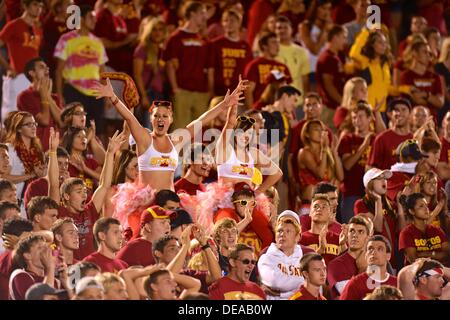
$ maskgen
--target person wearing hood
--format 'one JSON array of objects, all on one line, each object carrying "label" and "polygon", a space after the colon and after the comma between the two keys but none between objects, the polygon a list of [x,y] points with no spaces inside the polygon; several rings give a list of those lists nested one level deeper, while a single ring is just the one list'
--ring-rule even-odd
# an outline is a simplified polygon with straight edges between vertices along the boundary
[{"label": "person wearing hood", "polygon": [[298,290],[299,286],[304,283],[304,279],[300,271],[300,260],[305,253],[314,252],[311,248],[299,244],[301,233],[300,221],[297,213],[287,210],[280,214],[277,220],[276,229],[275,242],[270,245],[265,253],[260,256],[258,263],[258,272],[260,276],[261,286],[264,290],[268,300],[286,300]]}]

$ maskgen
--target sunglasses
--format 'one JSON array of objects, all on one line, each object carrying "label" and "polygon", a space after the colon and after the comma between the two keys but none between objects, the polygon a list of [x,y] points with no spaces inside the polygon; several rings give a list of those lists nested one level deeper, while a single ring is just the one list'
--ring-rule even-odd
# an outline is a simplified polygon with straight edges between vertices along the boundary
[{"label": "sunglasses", "polygon": [[154,107],[170,107],[170,108],[172,107],[172,103],[170,101],[156,100],[157,101],[153,101],[153,103],[152,103]]},{"label": "sunglasses", "polygon": [[37,127],[38,125],[38,123],[36,122],[29,122],[31,123],[26,123],[21,126],[31,128],[33,127]]},{"label": "sunglasses", "polygon": [[232,203],[238,203],[243,206],[247,206],[249,204],[252,206],[256,206],[256,202],[253,200],[250,201],[246,200],[237,200]]},{"label": "sunglasses", "polygon": [[247,116],[240,116],[236,119],[239,121],[244,122],[248,122],[252,124],[255,124],[256,122],[256,120]]},{"label": "sunglasses", "polygon": [[252,265],[256,265],[257,263],[257,261],[256,260],[244,259],[242,260],[237,260],[239,261],[245,265],[247,265],[251,263]]},{"label": "sunglasses", "polygon": [[74,112],[73,111],[73,115],[78,116],[85,116],[88,114],[86,112],[78,111]]}]

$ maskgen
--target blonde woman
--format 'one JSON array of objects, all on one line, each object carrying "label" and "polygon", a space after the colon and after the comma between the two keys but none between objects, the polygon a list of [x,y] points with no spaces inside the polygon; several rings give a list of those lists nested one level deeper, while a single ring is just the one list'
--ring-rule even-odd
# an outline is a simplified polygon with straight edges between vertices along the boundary
[{"label": "blonde woman", "polygon": [[[336,110],[333,120],[335,126],[338,130],[341,136],[354,130],[354,129],[351,123],[351,111],[355,109],[359,101],[368,101],[368,90],[366,81],[360,77],[353,77],[346,82],[343,91],[342,105]],[[380,103],[373,110],[375,121],[375,132],[378,133],[385,131],[386,127],[379,111]]]},{"label": "blonde woman", "polygon": [[143,26],[138,45],[135,50],[133,64],[133,73],[135,82],[141,97],[141,105],[144,110],[144,122],[147,127],[149,123],[148,110],[153,100],[163,100],[167,98],[164,92],[164,86],[166,79],[163,67],[159,60],[163,44],[167,36],[167,30],[164,21],[159,18],[152,18],[146,22]]}]

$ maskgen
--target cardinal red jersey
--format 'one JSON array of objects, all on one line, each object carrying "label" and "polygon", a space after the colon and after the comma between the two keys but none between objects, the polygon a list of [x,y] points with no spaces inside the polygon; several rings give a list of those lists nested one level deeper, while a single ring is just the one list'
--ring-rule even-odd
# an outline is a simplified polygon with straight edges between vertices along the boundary
[{"label": "cardinal red jersey", "polygon": [[[326,237],[327,242],[326,251],[322,256],[327,264],[332,260],[337,257],[340,253],[339,240],[339,235],[332,232],[328,230]],[[301,238],[299,243],[303,245],[308,246],[317,251],[319,247],[319,234],[314,234],[310,231],[306,231],[301,234]]]},{"label": "cardinal red jersey", "polygon": [[256,283],[249,281],[243,283],[237,282],[233,280],[228,277],[224,277],[213,283],[209,288],[209,298],[212,300],[266,300],[266,296],[264,292]]},{"label": "cardinal red jersey", "polygon": [[320,294],[316,297],[311,294],[306,288],[306,287],[302,285],[300,288],[300,290],[298,291],[289,298],[289,300],[327,300],[325,297]]},{"label": "cardinal red jersey", "polygon": [[128,268],[128,264],[124,261],[120,259],[117,258],[111,259],[98,252],[95,252],[88,256],[83,259],[83,261],[86,261],[94,263],[101,268],[101,272],[107,272],[116,273],[116,274],[121,270]]},{"label": "cardinal red jersey", "polygon": [[389,277],[383,281],[376,281],[368,276],[369,275],[365,272],[353,277],[352,277],[345,287],[340,297],[340,300],[362,300],[369,294],[374,291],[374,289],[383,285],[389,285],[395,287],[397,286],[397,278],[391,275],[387,276]]}]

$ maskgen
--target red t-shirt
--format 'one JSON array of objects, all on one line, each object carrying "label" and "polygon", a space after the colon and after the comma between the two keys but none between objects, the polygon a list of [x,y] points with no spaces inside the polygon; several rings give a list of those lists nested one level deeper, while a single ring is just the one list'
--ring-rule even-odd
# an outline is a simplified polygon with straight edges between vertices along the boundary
[{"label": "red t-shirt", "polygon": [[339,296],[339,293],[335,287],[335,284],[342,281],[350,280],[354,276],[358,275],[358,269],[356,264],[356,260],[350,255],[348,251],[332,260],[328,265],[327,272],[327,278],[329,286],[332,291],[332,295],[335,299],[335,297]]},{"label": "red t-shirt", "polygon": [[[365,190],[363,183],[363,177],[365,173],[365,167],[367,163],[369,156],[375,137],[372,137],[371,144],[367,147],[365,151],[359,160],[354,164],[352,168],[347,171],[344,167],[344,179],[340,187],[343,196],[364,196]],[[365,138],[355,135],[357,134],[351,133],[343,136],[339,145],[338,152],[340,157],[342,158],[344,154],[348,154],[352,155],[356,153],[363,142]]]},{"label": "red t-shirt", "polygon": [[214,94],[218,96],[224,96],[229,88],[235,88],[239,81],[239,75],[243,75],[246,64],[252,59],[251,50],[247,42],[241,40],[236,42],[228,39],[224,36],[215,39],[209,44],[208,61],[208,67],[214,69]]},{"label": "red t-shirt", "polygon": [[410,133],[406,135],[399,135],[391,129],[389,129],[377,135],[374,141],[372,150],[371,151],[368,163],[369,166],[375,167],[383,170],[386,169],[390,169],[392,165],[397,162],[395,152],[399,144],[409,139],[413,139],[413,135]]},{"label": "red t-shirt", "polygon": [[7,250],[1,254],[0,257],[0,300],[8,300],[9,298],[9,280],[11,272],[12,264],[12,252],[11,250]]},{"label": "red t-shirt", "polygon": [[111,259],[98,252],[94,252],[88,256],[83,259],[83,261],[86,261],[94,263],[98,266],[99,266],[102,272],[107,272],[116,273],[116,274],[121,270],[128,268],[128,264],[124,261],[117,258]]},{"label": "red t-shirt", "polygon": [[346,118],[348,114],[348,110],[346,107],[338,106],[336,110],[333,117],[333,123],[335,127],[339,130],[340,130],[340,127]]},{"label": "red t-shirt", "polygon": [[208,275],[208,271],[202,271],[190,269],[185,269],[181,271],[180,274],[189,276],[194,278],[200,280],[201,284],[200,292],[206,294],[208,294],[208,285],[206,281],[207,275]]},{"label": "red t-shirt", "polygon": [[[25,296],[28,289],[33,285],[37,283],[43,283],[45,278],[35,274],[29,271],[21,270],[15,270],[11,276],[9,283],[10,295],[10,300],[25,300]],[[60,281],[55,279],[54,283],[54,287],[59,290],[60,285]]]},{"label": "red t-shirt", "polygon": [[26,209],[28,203],[33,197],[40,196],[48,196],[48,187],[49,187],[47,179],[44,177],[31,181],[33,182],[29,183],[25,191],[24,196],[24,205]]},{"label": "red t-shirt", "polygon": [[440,160],[438,161],[448,164],[450,164],[450,142],[449,142],[444,138],[446,137],[441,137],[440,141],[441,143],[441,149]]},{"label": "red t-shirt", "polygon": [[[302,230],[310,230],[311,228],[311,218],[309,214],[302,214],[304,215],[300,215],[300,222]],[[339,223],[335,221],[332,221],[328,226],[329,231],[330,231],[339,235],[342,230],[342,225]]]},{"label": "red t-shirt", "polygon": [[[88,190],[88,193],[93,193],[97,186],[98,181],[85,174],[81,172],[74,166],[70,163],[69,164],[68,170],[70,177],[74,177],[82,179],[84,183]],[[95,171],[99,166],[98,162],[91,156],[90,155],[85,158],[85,165],[90,169]]]},{"label": "red t-shirt", "polygon": [[[239,235],[238,243],[244,243],[250,246],[254,247],[256,256],[260,251],[271,244],[274,240],[274,235],[272,231],[268,217],[264,213],[260,211],[255,209],[253,212],[253,217],[252,221]],[[241,220],[241,219],[235,211],[234,209],[228,208],[224,208],[218,210],[214,217],[214,223],[224,218],[230,218],[238,222]]]},{"label": "red t-shirt", "polygon": [[[326,249],[326,253],[322,255],[327,265],[332,260],[338,256],[340,252],[339,245],[339,234],[333,233],[335,232],[328,231],[326,236],[327,244]],[[319,234],[314,234],[308,230],[309,231],[302,232],[300,241],[299,243],[303,245],[308,246],[317,251],[319,247]]]},{"label": "red t-shirt", "polygon": [[[443,95],[443,89],[440,77],[436,73],[428,71],[421,75],[409,69],[402,72],[400,76],[400,85],[412,85],[419,89],[419,90],[427,92],[434,95]],[[437,117],[437,109],[430,104],[424,105],[429,108],[431,113],[435,117]]]},{"label": "red t-shirt", "polygon": [[306,288],[304,285],[301,285],[299,290],[290,297],[289,300],[328,300],[324,297],[320,293],[318,297],[314,297]]},{"label": "red t-shirt", "polygon": [[[96,22],[94,34],[98,37],[107,39],[115,42],[124,40],[128,34],[127,25],[124,19],[119,15],[113,15],[109,9],[105,8],[97,12],[96,15],[97,22]],[[128,46],[122,46],[118,48],[105,50],[109,59],[108,63],[114,70],[124,72],[128,74],[132,74],[132,67],[134,47]]]},{"label": "red t-shirt", "polygon": [[244,78],[255,83],[255,88],[253,92],[253,98],[255,103],[258,101],[267,85],[267,80],[272,70],[277,70],[283,73],[289,81],[287,82],[291,82],[292,80],[288,67],[286,65],[275,60],[269,59],[262,57],[258,57],[248,63],[245,68],[244,74]]},{"label": "red t-shirt", "polygon": [[263,290],[255,283],[250,281],[246,281],[245,283],[236,282],[228,277],[224,277],[213,283],[209,288],[209,298],[212,300],[244,300],[242,299],[251,300],[266,300],[266,296]]},{"label": "red t-shirt", "polygon": [[18,73],[22,73],[24,70],[25,64],[32,59],[38,57],[42,38],[42,29],[36,25],[30,26],[21,18],[18,18],[7,23],[0,32],[0,40],[6,44],[8,51],[8,55],[12,68]]},{"label": "red t-shirt", "polygon": [[198,184],[194,184],[190,182],[186,179],[185,178],[181,178],[176,182],[174,186],[176,194],[177,193],[179,193],[184,192],[190,195],[196,195],[198,190],[199,191],[205,191],[206,189],[204,185],[202,183]]},{"label": "red t-shirt", "polygon": [[328,108],[335,109],[339,106],[339,103],[332,99],[326,90],[323,79],[323,75],[326,74],[333,76],[333,84],[337,91],[342,93],[346,78],[343,68],[343,64],[338,55],[327,49],[319,55],[317,62],[316,69],[317,88],[318,92],[323,98],[323,102]]},{"label": "red t-shirt", "polygon": [[129,266],[133,266],[140,265],[144,267],[155,264],[155,261],[153,256],[152,247],[152,243],[146,240],[141,238],[137,238],[128,242],[121,250],[117,253],[116,258],[120,259],[127,263]]},{"label": "red t-shirt", "polygon": [[100,217],[99,213],[97,211],[93,202],[89,202],[85,207],[84,211],[80,213],[74,213],[70,212],[66,207],[60,206],[58,210],[58,218],[69,217],[73,219],[75,224],[78,229],[79,235],[79,249],[74,252],[74,257],[78,260],[82,260],[87,256],[95,251],[94,244],[93,228],[94,224]]},{"label": "red t-shirt", "polygon": [[[440,252],[442,248],[442,244],[448,242],[446,234],[440,228],[430,224],[427,225],[424,233],[417,228],[414,224],[409,224],[400,232],[399,241],[399,250],[403,250],[407,248],[415,248],[417,251],[417,253],[438,251],[436,252]],[[409,264],[405,254],[405,265]]]},{"label": "red t-shirt", "polygon": [[[35,90],[31,85],[30,87],[19,94],[17,98],[17,107],[19,111],[25,111],[31,113],[34,117],[42,111],[41,98],[39,92]],[[48,150],[49,146],[50,129],[51,127],[56,128],[56,123],[53,117],[50,112],[49,123],[47,126],[38,125],[36,133],[38,138],[40,139],[44,152]],[[61,108],[61,104],[59,99],[56,94],[52,94],[52,97],[58,107]]]},{"label": "red t-shirt", "polygon": [[398,192],[401,192],[404,188],[407,182],[409,182],[413,175],[404,172],[400,172],[394,171],[392,176],[391,178],[387,180],[387,191],[386,195],[390,201],[395,203]]},{"label": "red t-shirt", "polygon": [[391,275],[385,281],[381,282],[370,280],[368,274],[365,272],[353,277],[352,277],[345,287],[339,300],[362,300],[376,288],[382,285],[389,285],[397,288],[397,278]]},{"label": "red t-shirt", "polygon": [[177,85],[182,89],[190,91],[207,92],[207,60],[208,50],[206,42],[202,39],[200,35],[196,33],[190,33],[180,29],[178,29],[170,36],[166,44],[166,47],[163,53],[163,57],[164,61],[168,61],[172,59],[177,59],[179,66],[176,72]]},{"label": "red t-shirt", "polygon": [[255,0],[249,9],[248,13],[247,24],[247,42],[251,45],[253,45],[254,40],[256,36],[261,30],[262,26],[268,17],[272,14],[276,12],[275,4],[274,4],[269,0]]}]

